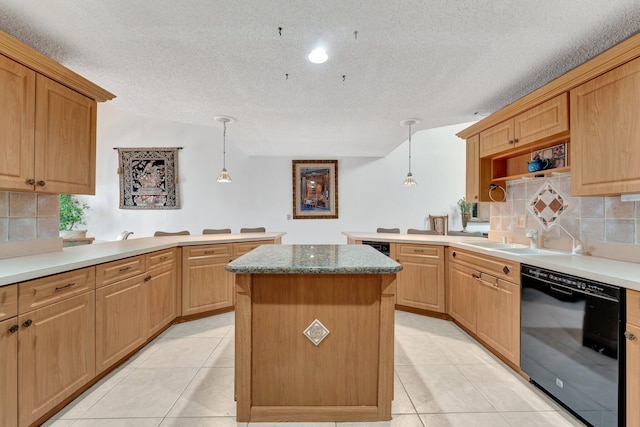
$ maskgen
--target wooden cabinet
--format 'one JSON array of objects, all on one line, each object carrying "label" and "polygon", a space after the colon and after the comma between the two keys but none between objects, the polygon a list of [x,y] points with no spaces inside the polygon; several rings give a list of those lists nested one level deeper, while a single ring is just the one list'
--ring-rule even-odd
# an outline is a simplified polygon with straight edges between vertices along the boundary
[{"label": "wooden cabinet", "polygon": [[640,58],[637,58],[571,90],[571,153],[573,168],[571,179],[571,196],[614,195],[640,192],[640,153],[638,142],[640,138],[640,104],[639,100],[640,86]]},{"label": "wooden cabinet", "polygon": [[627,290],[627,321],[625,334],[626,340],[626,420],[627,426],[640,426],[640,292],[631,290]]},{"label": "wooden cabinet", "polygon": [[95,194],[96,102],[76,92],[5,57],[0,55],[0,135],[0,151],[3,155],[0,161],[0,188],[6,190],[34,191],[58,194],[62,193]]},{"label": "wooden cabinet", "polygon": [[176,249],[155,252],[146,256],[146,263],[149,267],[145,278],[149,304],[149,319],[148,323],[149,327],[148,336],[152,336],[169,324],[177,317],[177,294]]},{"label": "wooden cabinet", "polygon": [[115,364],[123,358],[146,342],[148,334],[148,302],[145,279],[145,275],[138,275],[96,289],[96,316],[95,320],[96,340],[96,372],[99,374]]},{"label": "wooden cabinet", "polygon": [[51,193],[88,194],[95,194],[96,128],[97,104],[96,102],[46,77],[37,74],[36,85],[36,121],[35,144],[35,178],[36,191]]},{"label": "wooden cabinet", "polygon": [[17,318],[20,329],[18,333],[18,380],[19,426],[27,426],[34,422],[81,387],[95,377],[95,292],[90,291],[27,313],[22,314]]},{"label": "wooden cabinet", "polygon": [[18,403],[17,399],[18,389],[18,365],[17,361],[18,347],[18,329],[17,316],[0,321],[0,397],[0,426],[18,426]]},{"label": "wooden cabinet", "polygon": [[480,277],[476,279],[477,285],[477,322],[476,335],[482,340],[514,364],[519,365],[520,357],[520,287],[516,284],[480,273]]},{"label": "wooden cabinet", "polygon": [[479,144],[479,135],[474,135],[466,140],[466,192],[465,199],[469,202],[479,202],[481,193],[480,165]]},{"label": "wooden cabinet", "polygon": [[403,270],[397,274],[397,291],[396,304],[419,309],[445,313],[444,246],[408,244],[391,244],[395,246],[395,259],[403,266]]},{"label": "wooden cabinet", "polygon": [[35,85],[36,73],[32,70],[19,64],[4,56],[0,55],[0,189],[15,190],[29,190],[34,188],[33,184],[26,183],[28,179],[35,178],[34,167],[35,99]]},{"label": "wooden cabinet", "polygon": [[531,144],[540,142],[560,134],[566,133],[569,129],[569,113],[567,93],[563,93],[512,118],[480,132],[480,156],[485,157],[524,147]]},{"label": "wooden cabinet", "polygon": [[449,248],[448,312],[452,317],[482,341],[497,354],[515,366],[519,366],[520,360],[520,289],[519,264],[514,262]]},{"label": "wooden cabinet", "polygon": [[18,313],[18,285],[8,285],[0,287],[0,320],[3,320],[12,317],[16,316]]},{"label": "wooden cabinet", "polygon": [[449,270],[447,294],[448,302],[448,311],[451,316],[462,325],[471,332],[476,333],[476,328],[477,287],[476,281],[473,276],[479,274],[476,270],[454,263],[449,263]]},{"label": "wooden cabinet", "polygon": [[234,275],[225,270],[225,265],[234,259],[233,244],[228,244],[204,245],[183,248],[182,273],[182,312],[183,316],[232,307],[233,303]]}]

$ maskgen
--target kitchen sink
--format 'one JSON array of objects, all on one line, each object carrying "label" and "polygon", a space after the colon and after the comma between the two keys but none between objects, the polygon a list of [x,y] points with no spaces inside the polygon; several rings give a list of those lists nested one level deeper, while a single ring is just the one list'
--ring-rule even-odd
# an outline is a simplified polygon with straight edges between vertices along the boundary
[{"label": "kitchen sink", "polygon": [[528,249],[526,246],[518,244],[512,244],[504,243],[493,241],[484,241],[480,242],[460,242],[467,245],[485,248],[502,250],[503,249]]},{"label": "kitchen sink", "polygon": [[561,255],[571,255],[570,253],[566,252],[553,251],[551,250],[534,248],[526,247],[519,247],[517,248],[498,248],[497,250],[501,252],[506,252],[514,254],[523,255],[554,255],[552,256]]}]

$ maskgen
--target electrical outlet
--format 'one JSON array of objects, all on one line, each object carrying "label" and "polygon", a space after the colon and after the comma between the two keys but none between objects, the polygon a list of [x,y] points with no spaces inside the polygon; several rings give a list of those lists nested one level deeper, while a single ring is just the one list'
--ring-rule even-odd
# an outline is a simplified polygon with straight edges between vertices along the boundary
[{"label": "electrical outlet", "polygon": [[522,229],[526,228],[526,216],[524,215],[516,215],[516,228],[518,228]]}]

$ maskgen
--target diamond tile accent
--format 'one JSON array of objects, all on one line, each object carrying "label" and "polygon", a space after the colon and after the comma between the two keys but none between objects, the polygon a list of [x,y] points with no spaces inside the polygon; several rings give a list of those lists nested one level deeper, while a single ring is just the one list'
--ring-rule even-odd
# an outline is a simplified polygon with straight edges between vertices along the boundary
[{"label": "diamond tile accent", "polygon": [[568,204],[565,197],[554,188],[551,184],[547,182],[538,190],[532,199],[528,202],[528,208],[534,216],[546,230],[554,223],[561,214],[565,212],[569,205]]},{"label": "diamond tile accent", "polygon": [[330,332],[318,319],[316,319],[305,329],[304,334],[307,338],[317,346]]}]

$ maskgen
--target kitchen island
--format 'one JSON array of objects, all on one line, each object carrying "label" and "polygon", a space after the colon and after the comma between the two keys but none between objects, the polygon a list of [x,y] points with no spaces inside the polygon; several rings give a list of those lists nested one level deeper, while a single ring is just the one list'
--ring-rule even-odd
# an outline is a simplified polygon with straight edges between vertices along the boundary
[{"label": "kitchen island", "polygon": [[395,279],[402,266],[368,246],[354,245],[270,245],[260,247],[228,264],[227,270],[236,274],[236,317],[235,392],[237,404],[237,421],[246,422],[267,421],[385,421],[391,419],[391,404],[393,397],[393,374]]}]

